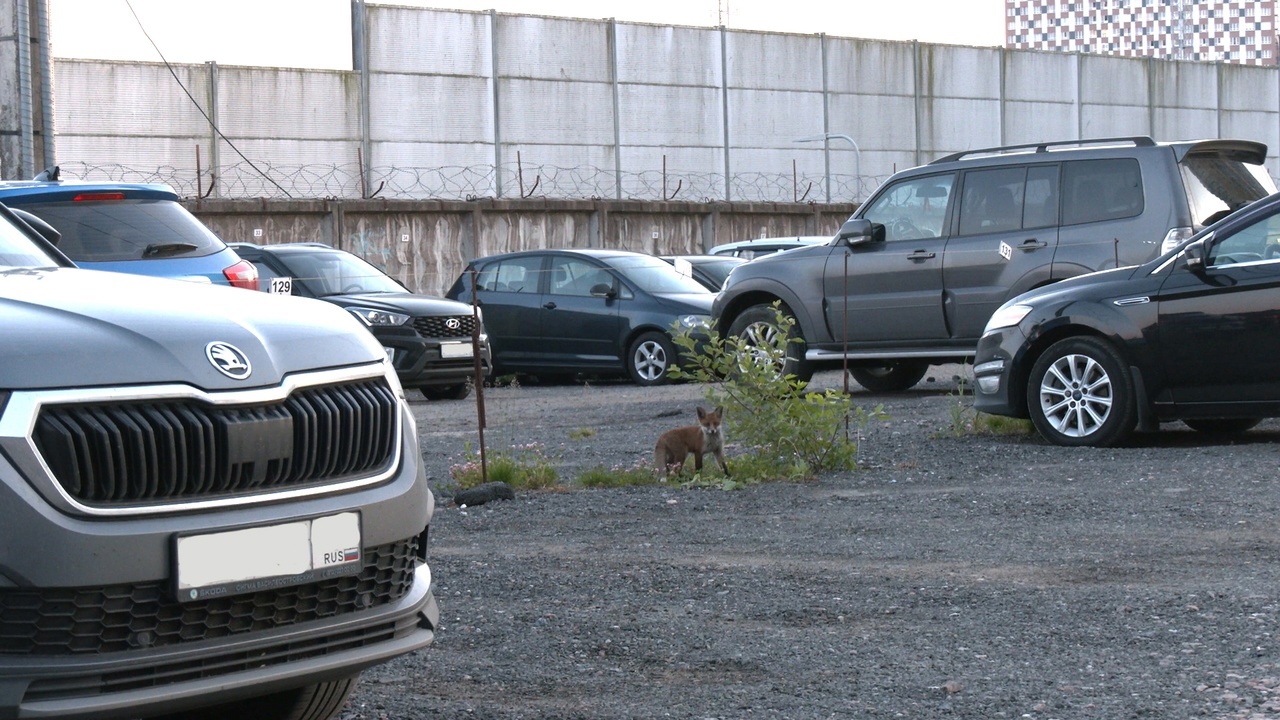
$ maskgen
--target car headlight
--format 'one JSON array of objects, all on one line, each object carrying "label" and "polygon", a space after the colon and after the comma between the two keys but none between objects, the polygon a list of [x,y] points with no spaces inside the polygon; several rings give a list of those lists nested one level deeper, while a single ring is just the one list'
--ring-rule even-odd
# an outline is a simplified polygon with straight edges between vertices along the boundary
[{"label": "car headlight", "polygon": [[702,315],[682,315],[677,320],[678,330],[710,330],[710,316]]},{"label": "car headlight", "polygon": [[396,326],[406,324],[410,319],[410,315],[372,308],[348,307],[347,310],[353,314],[368,326]]},{"label": "car headlight", "polygon": [[1018,325],[1033,309],[1032,305],[1020,304],[1015,304],[1002,307],[995,312],[988,321],[984,330],[984,334],[1003,328]]}]

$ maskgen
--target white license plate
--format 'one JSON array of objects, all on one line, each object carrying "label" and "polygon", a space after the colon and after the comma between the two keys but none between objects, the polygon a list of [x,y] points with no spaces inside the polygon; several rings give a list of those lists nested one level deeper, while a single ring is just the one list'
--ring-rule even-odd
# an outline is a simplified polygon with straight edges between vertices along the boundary
[{"label": "white license plate", "polygon": [[450,358],[473,357],[472,343],[442,343],[440,347],[441,358]]},{"label": "white license plate", "polygon": [[275,294],[292,295],[292,277],[275,277],[270,279],[269,290],[270,294]]},{"label": "white license plate", "polygon": [[176,539],[176,588],[179,601],[189,601],[247,593],[357,573],[362,567],[360,518],[356,511],[304,521],[202,535],[181,536]]}]

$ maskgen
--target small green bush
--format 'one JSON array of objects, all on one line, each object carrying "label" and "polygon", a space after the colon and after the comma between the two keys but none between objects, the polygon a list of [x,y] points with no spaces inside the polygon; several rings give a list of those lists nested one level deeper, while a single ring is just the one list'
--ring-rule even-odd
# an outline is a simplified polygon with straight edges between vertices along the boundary
[{"label": "small green bush", "polygon": [[885,417],[881,406],[869,411],[854,409],[848,396],[832,388],[822,392],[807,390],[807,383],[780,372],[788,343],[792,343],[794,320],[774,303],[774,322],[778,330],[771,343],[749,345],[740,337],[721,338],[713,329],[707,337],[697,338],[687,329],[675,334],[674,341],[682,350],[680,366],[672,368],[671,377],[705,383],[708,403],[724,407],[731,440],[747,450],[747,455],[729,459],[734,482],[810,478],[822,472],[853,469],[857,458],[857,444],[848,436],[853,425],[860,429],[866,421]]}]

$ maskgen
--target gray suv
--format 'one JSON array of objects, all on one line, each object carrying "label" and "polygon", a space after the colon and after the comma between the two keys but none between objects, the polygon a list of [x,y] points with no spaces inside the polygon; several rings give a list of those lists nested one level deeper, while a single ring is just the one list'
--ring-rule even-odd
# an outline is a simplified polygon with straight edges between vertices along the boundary
[{"label": "gray suv", "polygon": [[336,718],[362,669],[431,644],[439,617],[425,556],[433,501],[420,460],[415,423],[383,348],[351,314],[333,304],[194,283],[77,269],[20,216],[0,205],[0,717]]},{"label": "gray suv", "polygon": [[1157,143],[1147,136],[1007,146],[957,153],[892,176],[859,208],[830,243],[769,255],[733,269],[713,306],[714,327],[723,336],[742,336],[750,343],[766,342],[775,332],[774,301],[793,319],[801,342],[790,343],[785,371],[807,380],[815,369],[848,364],[853,377],[868,391],[903,391],[919,382],[931,364],[971,361],[988,317],[1009,298],[1048,283],[1102,269],[1142,263],[1181,243],[1203,226],[1276,190],[1264,166],[1266,145],[1242,140]]}]

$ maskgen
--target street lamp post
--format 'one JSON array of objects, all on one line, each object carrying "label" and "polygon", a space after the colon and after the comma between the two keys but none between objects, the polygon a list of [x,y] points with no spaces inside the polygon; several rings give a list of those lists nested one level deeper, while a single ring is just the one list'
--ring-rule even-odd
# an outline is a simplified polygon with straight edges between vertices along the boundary
[{"label": "street lamp post", "polygon": [[829,204],[832,200],[831,191],[830,152],[830,140],[839,139],[847,142],[855,149],[855,186],[854,201],[859,199],[861,188],[860,149],[855,141],[849,135],[833,133],[825,133],[809,136],[796,139],[792,142],[815,142],[822,141],[824,145],[824,152],[826,195],[826,199]]}]

